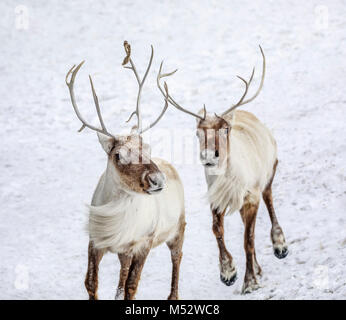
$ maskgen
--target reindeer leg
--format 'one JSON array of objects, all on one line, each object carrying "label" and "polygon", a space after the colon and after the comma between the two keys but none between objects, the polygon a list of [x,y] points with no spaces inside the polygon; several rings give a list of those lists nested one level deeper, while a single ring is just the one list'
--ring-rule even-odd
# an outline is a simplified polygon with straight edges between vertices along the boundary
[{"label": "reindeer leg", "polygon": [[147,247],[142,249],[139,253],[134,254],[129,271],[127,281],[126,279],[125,288],[125,300],[133,300],[135,297],[142,270],[146,259],[151,248],[151,241],[150,243]]},{"label": "reindeer leg", "polygon": [[[254,269],[255,275],[261,277],[262,275],[262,270],[258,262],[257,263],[256,253],[254,250],[254,257],[253,261],[254,265]],[[245,227],[245,222],[244,217],[246,217],[242,214],[241,213],[241,217],[243,221]]]},{"label": "reindeer leg", "polygon": [[256,252],[254,252],[254,266],[255,274],[260,277],[262,276],[262,270],[260,266],[257,261],[256,254]]},{"label": "reindeer leg", "polygon": [[216,210],[212,210],[213,222],[213,232],[216,238],[219,250],[220,272],[220,278],[223,283],[228,286],[232,285],[236,281],[237,275],[236,269],[231,254],[227,251],[224,240],[224,221],[225,209],[221,214]]},{"label": "reindeer leg", "polygon": [[255,204],[247,202],[243,206],[240,211],[245,227],[244,240],[244,247],[246,254],[246,269],[242,293],[249,293],[259,288],[258,282],[256,278],[256,267],[258,267],[258,264],[256,264],[254,241],[255,235],[255,227],[256,217],[258,209],[259,204],[259,200]]},{"label": "reindeer leg", "polygon": [[262,195],[271,219],[272,226],[271,233],[271,238],[273,245],[274,253],[277,258],[281,259],[286,257],[288,253],[288,249],[285,240],[284,234],[278,222],[273,205],[272,192],[272,188],[271,188],[273,180],[275,175],[276,169],[278,163],[278,159],[274,166],[273,173],[272,177]]},{"label": "reindeer leg", "polygon": [[92,241],[89,241],[88,252],[88,268],[85,280],[85,286],[89,295],[89,300],[97,300],[98,298],[97,294],[98,284],[98,270],[99,264],[104,254],[104,251],[95,248]]},{"label": "reindeer leg", "polygon": [[178,293],[178,289],[179,275],[180,265],[182,257],[182,248],[183,244],[185,227],[186,223],[185,220],[184,215],[182,215],[179,229],[177,234],[172,241],[166,242],[171,252],[172,267],[172,271],[171,290],[168,300],[179,300]]},{"label": "reindeer leg", "polygon": [[119,279],[119,281],[115,298],[115,300],[124,300],[125,284],[128,277],[129,271],[131,264],[132,260],[132,256],[124,253],[119,253],[118,256],[120,261],[121,267]]}]

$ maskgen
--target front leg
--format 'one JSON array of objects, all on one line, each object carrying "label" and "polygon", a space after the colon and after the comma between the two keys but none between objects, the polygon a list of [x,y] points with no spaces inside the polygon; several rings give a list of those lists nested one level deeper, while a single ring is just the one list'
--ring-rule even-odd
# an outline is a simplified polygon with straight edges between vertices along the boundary
[{"label": "front leg", "polygon": [[89,295],[89,300],[97,300],[98,298],[97,294],[98,284],[98,272],[99,264],[104,254],[103,250],[96,249],[92,241],[89,241],[88,252],[88,268],[85,280],[85,286]]},{"label": "front leg", "polygon": [[245,227],[244,240],[244,247],[246,255],[246,269],[242,293],[249,293],[259,288],[259,284],[256,277],[256,274],[261,275],[261,270],[256,260],[255,245],[254,241],[255,237],[255,225],[258,208],[259,202],[253,203],[245,203],[240,211],[243,222]]},{"label": "front leg", "polygon": [[121,266],[119,280],[118,286],[115,298],[115,300],[124,300],[125,284],[128,277],[129,271],[131,265],[132,259],[132,255],[128,255],[125,253],[119,253],[118,255]]},{"label": "front leg", "polygon": [[224,221],[225,209],[221,214],[216,210],[212,210],[213,222],[213,232],[216,238],[219,250],[220,272],[220,278],[223,283],[228,286],[232,285],[236,281],[237,275],[236,269],[231,254],[227,250],[224,241]]},{"label": "front leg", "polygon": [[152,241],[149,245],[140,250],[141,251],[133,255],[132,261],[130,267],[127,279],[125,285],[125,300],[133,300],[135,297],[142,270],[146,259],[151,248]]}]

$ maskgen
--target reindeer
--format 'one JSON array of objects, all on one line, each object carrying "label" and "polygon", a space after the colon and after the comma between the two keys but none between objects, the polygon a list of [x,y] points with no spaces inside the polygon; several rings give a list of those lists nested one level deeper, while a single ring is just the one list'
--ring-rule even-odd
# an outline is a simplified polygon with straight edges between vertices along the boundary
[{"label": "reindeer", "polygon": [[173,267],[172,274],[171,291],[168,299],[178,299],[178,284],[185,225],[184,200],[183,186],[177,172],[171,164],[161,159],[150,159],[150,146],[144,143],[141,135],[155,125],[161,119],[168,107],[168,89],[165,84],[166,95],[164,107],[156,120],[147,127],[143,128],[141,119],[140,100],[142,88],[151,67],[154,51],[151,45],[151,55],[147,69],[141,80],[138,74],[136,68],[130,56],[131,48],[128,43],[124,42],[126,54],[123,65],[132,70],[139,86],[136,109],[134,113],[137,117],[137,126],[127,135],[113,135],[107,130],[102,117],[98,100],[91,77],[89,76],[92,92],[101,129],[86,122],[80,113],[75,99],[74,88],[74,83],[76,76],[84,61],[80,63],[77,67],[73,66],[66,75],[66,83],[69,89],[72,104],[77,117],[83,124],[80,131],[87,127],[97,133],[100,144],[107,155],[107,166],[105,171],[102,175],[94,192],[89,212],[89,221],[88,228],[90,240],[88,250],[88,267],[86,275],[85,284],[90,300],[97,300],[98,278],[98,268],[103,255],[107,252],[117,253],[121,267],[116,299],[134,299],[140,278],[141,272],[148,254],[151,249],[165,242],[170,250]]},{"label": "reindeer", "polygon": [[[167,99],[169,103],[179,110],[193,116],[197,119],[197,134],[200,145],[200,158],[205,170],[205,175],[208,187],[208,196],[212,213],[213,221],[212,229],[219,247],[220,279],[227,286],[233,285],[237,277],[237,272],[231,255],[227,249],[224,240],[224,216],[239,210],[245,227],[244,238],[244,245],[246,256],[246,270],[242,293],[248,293],[260,287],[257,278],[263,273],[257,261],[254,242],[255,238],[255,223],[261,194],[268,210],[272,224],[271,237],[275,256],[280,259],[286,258],[288,251],[283,232],[278,222],[273,205],[272,192],[272,184],[278,163],[277,156],[277,148],[275,140],[270,132],[252,113],[235,109],[254,100],[262,89],[265,75],[265,56],[261,47],[260,48],[263,60],[263,65],[261,81],[256,93],[250,98],[245,100],[250,85],[253,79],[255,67],[248,82],[240,76],[237,77],[245,84],[245,90],[238,102],[230,107],[220,115],[207,113],[205,106],[196,114],[180,106],[171,95],[167,94]],[[166,94],[160,84],[160,79],[174,74],[177,70],[170,73],[162,74],[162,62],[157,79],[157,84],[162,94]]]}]

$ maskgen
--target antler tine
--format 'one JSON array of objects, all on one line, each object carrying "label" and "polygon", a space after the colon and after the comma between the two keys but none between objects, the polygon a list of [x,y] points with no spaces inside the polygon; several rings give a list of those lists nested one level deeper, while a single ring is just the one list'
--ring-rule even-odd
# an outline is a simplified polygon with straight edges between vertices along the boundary
[{"label": "antler tine", "polygon": [[204,113],[203,120],[205,120],[206,119],[206,115],[207,113],[205,104],[204,103],[203,108]]},{"label": "antler tine", "polygon": [[248,103],[255,99],[257,97],[263,86],[265,74],[265,68],[266,66],[265,61],[265,57],[262,49],[261,46],[259,46],[263,59],[262,75],[260,85],[254,96],[246,100],[244,100],[248,92],[248,89],[253,79],[255,69],[254,67],[250,78],[248,82],[247,82],[242,78],[238,76],[237,77],[241,79],[245,84],[246,86],[245,91],[240,100],[234,105],[233,105],[228,109],[224,112],[221,114],[223,115],[227,114],[235,109],[240,106]]},{"label": "antler tine", "polygon": [[250,79],[248,83],[245,79],[241,78],[243,77],[237,76],[237,77],[244,82],[245,86],[245,90],[239,101],[224,112],[222,113],[222,117],[223,116],[228,113],[240,106],[243,100],[247,94],[249,86],[253,77],[254,72],[254,68]]},{"label": "antler tine", "polygon": [[263,60],[262,68],[262,72],[261,81],[258,89],[254,95],[250,98],[242,102],[241,105],[247,104],[248,103],[252,101],[257,97],[261,90],[263,86],[265,77],[266,66],[266,62],[264,53],[262,48],[259,44],[259,46]]},{"label": "antler tine", "polygon": [[[204,117],[201,117],[201,116],[190,111],[182,107],[173,99],[171,95],[168,94],[168,102],[173,105],[173,106],[179,110],[191,115],[202,120],[205,120],[206,116],[206,112],[205,105],[204,106]],[[174,70],[174,71],[169,73],[161,74],[163,63],[163,61],[162,60],[157,78],[157,85],[162,94],[165,96],[164,92],[160,84],[160,79],[166,77],[173,75],[178,69]]]},{"label": "antler tine", "polygon": [[[122,64],[124,67],[125,68],[133,70],[134,73],[137,81],[139,86],[140,84],[140,79],[134,64],[131,58],[130,59],[131,53],[131,48],[130,43],[129,45],[127,41],[124,41],[124,48],[126,53],[126,57],[125,57],[123,62]],[[129,61],[131,66],[126,66],[126,65]]]},{"label": "antler tine", "polygon": [[167,83],[165,82],[164,81],[165,96],[165,104],[160,114],[154,122],[150,124],[147,128],[143,129],[140,133],[142,133],[148,130],[158,123],[159,121],[162,117],[166,111],[168,107],[168,102],[169,96]]},{"label": "antler tine", "polygon": [[[67,86],[68,86],[70,94],[71,101],[75,112],[78,118],[82,123],[83,124],[81,128],[80,127],[79,132],[81,131],[86,127],[90,128],[90,129],[101,133],[111,137],[115,137],[110,133],[108,132],[104,124],[101,113],[99,105],[97,96],[92,82],[91,76],[89,75],[94,101],[98,116],[102,129],[100,129],[94,126],[87,123],[84,119],[80,113],[75,99],[74,88],[74,82],[77,74],[80,68],[81,68],[85,61],[82,61],[76,68],[75,65],[70,69],[66,75],[65,80]],[[71,78],[68,82],[68,78],[71,74]]]},{"label": "antler tine", "polygon": [[[126,54],[126,56],[123,62],[123,67],[132,70],[134,73],[139,87],[137,97],[136,109],[137,110],[132,113],[127,121],[127,122],[131,120],[132,117],[135,113],[137,116],[137,127],[138,133],[142,133],[142,119],[140,107],[140,101],[142,89],[152,64],[154,54],[154,50],[152,44],[151,47],[151,54],[149,62],[147,68],[143,77],[141,81],[135,66],[131,58],[131,48],[130,44],[126,41],[124,41],[124,46]],[[126,65],[129,61],[131,66],[126,66]]]},{"label": "antler tine", "polygon": [[90,74],[89,77],[89,78],[92,91],[93,96],[96,109],[97,113],[101,126],[103,130],[103,131],[107,132],[107,130],[104,123],[101,113],[99,105],[98,98],[96,94],[91,76]]}]

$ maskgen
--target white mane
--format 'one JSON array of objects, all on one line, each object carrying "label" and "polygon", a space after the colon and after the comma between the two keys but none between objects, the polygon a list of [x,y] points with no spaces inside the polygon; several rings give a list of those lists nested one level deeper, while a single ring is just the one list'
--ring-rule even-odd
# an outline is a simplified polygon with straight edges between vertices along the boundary
[{"label": "white mane", "polygon": [[[168,180],[166,185],[163,191],[156,195],[149,195],[134,193],[129,193],[122,190],[117,190],[117,195],[112,197],[109,201],[94,205],[89,206],[89,220],[88,229],[90,240],[94,242],[95,247],[101,249],[106,249],[112,252],[124,252],[130,249],[133,253],[139,251],[142,247],[146,245],[148,240],[154,236],[153,246],[157,245],[163,240],[167,241],[176,234],[180,215],[184,213],[184,199],[182,186],[180,180]],[[101,188],[104,184],[105,174],[103,175],[99,184]]]},{"label": "white mane", "polygon": [[89,232],[90,238],[95,244],[96,248],[113,248],[112,251],[119,252],[135,239],[141,243],[150,234],[154,232],[158,223],[158,214],[152,214],[148,215],[148,210],[143,210],[143,206],[144,202],[148,207],[148,203],[145,203],[149,196],[141,195],[134,196],[126,195],[119,199],[113,200],[104,205],[98,206],[89,206]]}]

